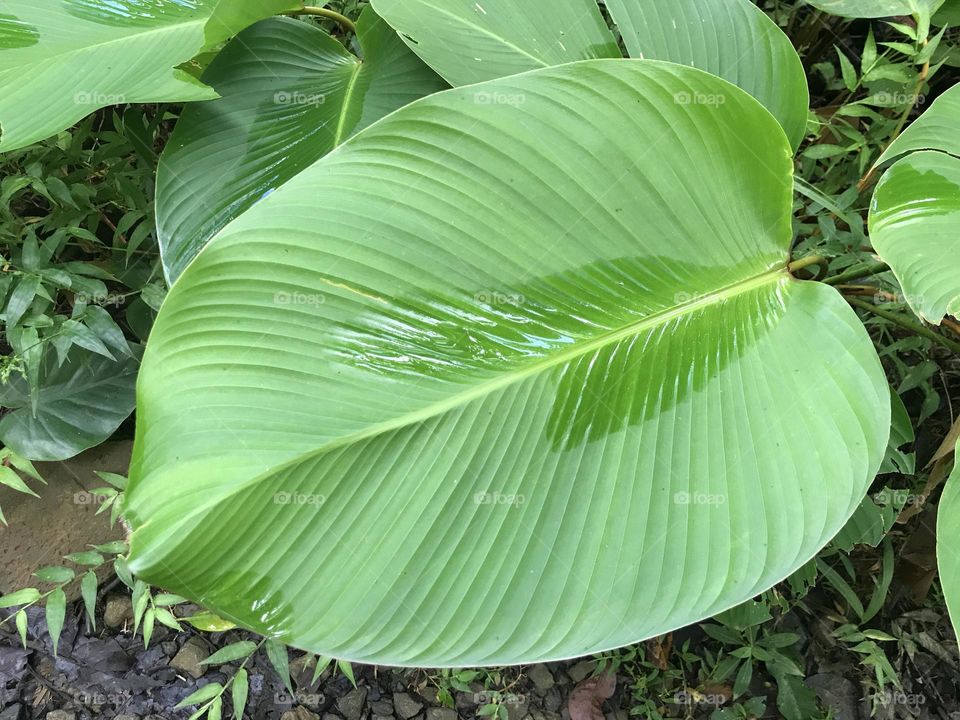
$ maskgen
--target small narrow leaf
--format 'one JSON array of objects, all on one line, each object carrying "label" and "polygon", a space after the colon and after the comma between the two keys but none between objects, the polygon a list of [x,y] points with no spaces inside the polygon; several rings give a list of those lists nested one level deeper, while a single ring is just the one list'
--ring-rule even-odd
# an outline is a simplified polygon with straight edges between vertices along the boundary
[{"label": "small narrow leaf", "polygon": [[242,720],[247,700],[249,688],[247,671],[241,668],[237,673],[234,679],[232,687],[233,716],[235,720]]},{"label": "small narrow leaf", "polygon": [[101,554],[94,551],[84,551],[86,552],[72,553],[64,557],[65,559],[76,564],[80,565],[96,567],[104,563],[104,558]]},{"label": "small narrow leaf", "polygon": [[35,576],[44,582],[57,584],[61,584],[69,582],[75,578],[75,572],[71,569],[60,566],[49,566],[41,569],[34,573]]},{"label": "small narrow leaf", "polygon": [[357,685],[351,663],[346,661],[338,660],[337,665],[338,668],[351,683],[355,688]]},{"label": "small narrow leaf", "polygon": [[28,616],[24,610],[21,610],[16,613],[15,620],[16,627],[20,637],[22,645],[26,650],[27,644]]},{"label": "small narrow leaf", "polygon": [[325,670],[329,667],[333,660],[332,657],[320,655],[317,659],[317,664],[315,668],[311,684],[315,684]]},{"label": "small narrow leaf", "polygon": [[95,571],[88,571],[81,577],[81,593],[91,630],[96,630],[95,617],[95,611],[98,583],[98,579]]},{"label": "small narrow leaf", "polygon": [[0,464],[0,484],[4,485],[22,493],[38,497],[37,493],[30,489],[15,471],[9,467]]},{"label": "small narrow leaf", "polygon": [[287,646],[283,643],[274,639],[268,639],[265,646],[267,654],[272,666],[291,695],[293,694],[293,689],[291,683],[289,668],[289,660]]},{"label": "small narrow leaf", "polygon": [[156,612],[154,608],[150,608],[146,610],[143,619],[143,639],[145,648],[149,647],[149,644],[153,633],[156,617]]},{"label": "small narrow leaf", "polygon": [[218,696],[212,702],[208,711],[208,716],[209,720],[221,720],[222,710],[222,696]]},{"label": "small narrow leaf", "polygon": [[25,588],[0,597],[0,608],[6,608],[15,606],[31,604],[39,600],[41,596],[39,590],[35,588]]},{"label": "small narrow leaf", "polygon": [[223,664],[247,657],[257,649],[257,644],[250,641],[239,641],[223,647],[205,660],[200,663],[202,665],[214,665]]},{"label": "small narrow leaf", "polygon": [[54,656],[57,656],[60,636],[64,625],[66,605],[66,597],[64,591],[58,587],[48,595],[45,610],[45,614],[48,631],[50,635],[53,647]]},{"label": "small narrow leaf", "polygon": [[165,608],[161,607],[156,607],[155,609],[157,621],[163,625],[179,632],[183,630],[182,626],[179,624],[178,620],[174,614]]},{"label": "small narrow leaf", "polygon": [[180,709],[192,705],[197,705],[217,696],[223,691],[223,687],[220,683],[214,682],[203,686],[193,693],[189,695],[177,704],[173,709]]}]

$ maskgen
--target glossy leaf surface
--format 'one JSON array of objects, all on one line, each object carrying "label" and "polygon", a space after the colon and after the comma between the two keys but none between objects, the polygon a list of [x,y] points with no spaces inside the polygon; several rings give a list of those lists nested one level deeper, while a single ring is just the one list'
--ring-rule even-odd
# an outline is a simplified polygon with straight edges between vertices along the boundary
[{"label": "glossy leaf surface", "polygon": [[928,17],[943,5],[944,0],[807,0],[810,4],[819,9],[834,15],[851,18],[876,18],[923,14]]},{"label": "glossy leaf surface", "polygon": [[930,108],[908,127],[887,149],[878,161],[878,164],[916,150],[938,150],[960,157],[960,83],[952,87],[941,95],[931,104]]},{"label": "glossy leaf surface", "polygon": [[[809,99],[806,76],[801,60],[788,37],[762,10],[749,0],[607,0],[606,4],[621,33],[628,52],[632,57],[663,60],[696,67],[726,79],[752,94],[772,112],[784,128],[794,149],[800,144],[806,127]],[[689,103],[722,104],[725,97],[681,97]]]},{"label": "glossy leaf surface", "polygon": [[[226,227],[189,266],[169,294],[153,330],[139,385],[138,430],[125,511],[132,526],[130,565],[144,579],[203,602],[224,617],[319,654],[366,662],[435,666],[520,663],[581,655],[656,635],[742,603],[804,564],[839,531],[861,501],[884,456],[890,425],[890,394],[878,358],[859,319],[832,288],[794,280],[785,271],[791,239],[791,148],[775,119],[748,94],[700,70],[651,61],[599,60],[555,67],[427,97],[374,124],[310,167]],[[677,92],[727,95],[722,107],[676,103]],[[477,105],[476,92],[523,97],[523,103]]]},{"label": "glossy leaf surface", "polygon": [[216,94],[176,66],[189,60],[206,46],[224,40],[265,16],[302,6],[296,0],[252,0],[240,4],[229,0],[170,0],[163,2],[136,0],[46,0],[6,0],[0,7],[0,152],[18,148],[53,135],[101,107],[116,104],[210,99]]},{"label": "glossy leaf surface", "polygon": [[41,386],[34,413],[26,380],[21,376],[14,375],[8,383],[0,387],[0,406],[13,409],[0,420],[0,441],[19,455],[32,460],[54,461],[67,459],[108,439],[133,410],[135,397],[134,389],[139,362],[134,356],[120,356],[115,360],[74,347],[63,366],[58,366],[55,352],[48,353],[40,377]]},{"label": "glossy leaf surface", "polygon": [[960,626],[960,464],[955,460],[953,472],[946,482],[939,502],[937,521],[937,558],[940,581],[949,614],[956,633]]},{"label": "glossy leaf surface", "polygon": [[358,36],[365,57],[362,62],[334,39],[312,24],[285,18],[268,19],[247,29],[223,50],[204,73],[203,81],[215,88],[222,98],[187,106],[162,156],[158,174],[157,214],[159,238],[166,277],[171,284],[205,243],[231,220],[365,126],[412,101],[448,86],[413,54],[386,23],[368,8],[358,22]]},{"label": "glossy leaf surface", "polygon": [[909,305],[919,316],[936,325],[947,315],[960,315],[960,165],[960,159],[945,153],[922,151],[904,157],[889,169],[878,184],[871,206],[870,233],[873,246],[880,257],[889,264],[900,282]]},{"label": "glossy leaf surface", "polygon": [[[394,27],[421,58],[454,86],[471,84],[540,68],[593,58],[620,57],[621,53],[594,0],[423,0],[373,0],[372,4],[378,14]],[[510,103],[517,99],[477,97],[479,102]]]}]

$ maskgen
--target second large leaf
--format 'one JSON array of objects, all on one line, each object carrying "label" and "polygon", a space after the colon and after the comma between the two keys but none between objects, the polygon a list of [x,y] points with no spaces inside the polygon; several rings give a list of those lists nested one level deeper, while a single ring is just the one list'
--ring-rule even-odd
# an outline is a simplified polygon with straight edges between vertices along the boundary
[{"label": "second large leaf", "polygon": [[345,49],[342,44],[311,24],[287,18],[271,18],[251,27],[230,43],[212,63],[202,78],[220,93],[219,99],[187,106],[162,156],[157,179],[157,225],[165,274],[171,284],[209,239],[234,218],[362,128],[401,106],[448,86],[413,53],[383,20],[368,7],[358,21],[358,39],[363,51],[363,61]]},{"label": "second large leaf", "polygon": [[[859,504],[883,457],[890,426],[889,389],[863,325],[833,288],[793,280],[786,271],[791,236],[791,150],[776,120],[746,92],[699,70],[649,60],[597,60],[555,67],[438,94],[410,105],[361,132],[231,223],[190,265],[167,297],[150,340],[138,386],[138,433],[127,499],[132,568],[146,580],[199,600],[222,616],[299,646],[353,661],[426,666],[521,663],[587,654],[671,630],[736,605],[774,584],[807,561],[838,532]],[[722,107],[677,103],[676,93],[724,94]],[[477,105],[477,92],[517,102]]]}]

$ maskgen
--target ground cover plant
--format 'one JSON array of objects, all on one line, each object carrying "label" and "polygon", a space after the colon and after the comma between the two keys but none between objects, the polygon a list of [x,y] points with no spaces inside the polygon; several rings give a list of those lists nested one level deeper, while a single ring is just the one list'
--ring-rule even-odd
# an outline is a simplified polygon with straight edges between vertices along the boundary
[{"label": "ground cover plant", "polygon": [[[126,2],[105,6],[61,0],[51,12],[12,2],[0,21],[0,155],[4,253],[3,484],[21,493],[44,492],[32,460],[66,460],[112,436],[136,436],[128,478],[109,474],[99,493],[128,529],[128,541],[68,555],[81,568],[112,565],[133,594],[134,624],[148,645],[157,623],[179,633],[184,616],[202,629],[249,628],[269,640],[235,639],[208,662],[244,664],[187,699],[213,717],[246,702],[247,662],[262,648],[283,677],[287,645],[305,650],[318,678],[337,664],[353,680],[353,662],[420,667],[527,665],[597,654],[596,672],[627,673],[636,684],[634,712],[662,717],[664,697],[729,718],[761,715],[768,704],[750,691],[755,676],[771,678],[778,713],[809,718],[817,705],[784,618],[805,614],[809,589],[823,586],[843,607],[832,641],[872,669],[876,710],[901,682],[881,643],[911,640],[868,625],[882,615],[907,538],[899,528],[935,510],[941,603],[960,613],[960,473],[951,474],[960,283],[956,231],[960,208],[960,118],[954,2],[573,1],[524,3],[408,0],[312,7],[296,3]],[[54,589],[20,589],[2,600],[25,644],[30,607],[43,602],[55,646],[75,570],[49,567],[38,576]],[[616,650],[712,618],[699,635],[661,649]],[[497,677],[481,713],[508,715],[511,683]],[[434,683],[441,698],[481,681],[447,672]],[[92,628],[98,585],[91,569],[82,599]]]}]

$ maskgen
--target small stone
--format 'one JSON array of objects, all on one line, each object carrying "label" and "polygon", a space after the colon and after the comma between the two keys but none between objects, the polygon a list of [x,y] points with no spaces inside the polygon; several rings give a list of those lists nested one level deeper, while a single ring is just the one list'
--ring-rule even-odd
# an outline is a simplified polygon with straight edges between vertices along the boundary
[{"label": "small stone", "polygon": [[579,683],[591,675],[596,668],[596,661],[592,660],[584,660],[567,669],[567,673],[568,675],[574,683]]},{"label": "small stone", "polygon": [[302,706],[297,706],[297,707],[282,714],[280,720],[319,720],[319,716]]},{"label": "small stone", "polygon": [[340,716],[334,713],[327,712],[322,715],[322,720],[343,720]]},{"label": "small stone", "polygon": [[393,694],[393,702],[397,715],[404,720],[408,720],[418,714],[423,708],[423,704],[407,692]]},{"label": "small stone", "polygon": [[114,717],[114,720],[140,720],[140,716],[132,714],[119,714]]},{"label": "small stone", "polygon": [[544,708],[549,712],[555,713],[559,711],[563,703],[560,691],[555,687],[547,691],[544,698]]},{"label": "small stone", "polygon": [[458,714],[455,710],[448,708],[442,708],[432,707],[427,709],[426,714],[426,720],[458,720],[459,718]]},{"label": "small stone", "polygon": [[111,595],[106,601],[104,612],[104,623],[107,627],[114,628],[120,628],[126,623],[133,620],[133,612],[131,598],[125,595]]},{"label": "small stone", "polygon": [[164,654],[170,657],[176,654],[178,648],[176,642],[172,641],[166,641],[161,643],[161,647]]},{"label": "small stone", "polygon": [[366,687],[360,687],[352,690],[337,701],[337,708],[346,720],[359,720],[365,704],[368,692]]},{"label": "small stone", "polygon": [[199,663],[209,657],[209,653],[204,643],[197,638],[191,638],[180,650],[169,663],[170,667],[187,674],[196,679],[201,678],[205,673],[207,668]]},{"label": "small stone", "polygon": [[46,716],[46,720],[75,720],[75,713],[73,712],[60,709],[49,712]]},{"label": "small stone", "polygon": [[394,715],[385,715],[375,714],[372,716],[372,720],[394,720]]},{"label": "small stone", "polygon": [[21,720],[24,714],[23,706],[18,703],[5,708],[0,714],[0,720]]},{"label": "small stone", "polygon": [[507,711],[509,720],[523,720],[528,714],[528,701],[525,695],[518,695],[507,698],[509,699],[505,704]]},{"label": "small stone", "polygon": [[553,676],[549,669],[543,664],[538,664],[527,670],[527,676],[533,683],[536,689],[540,694],[544,693],[555,685],[555,681]]},{"label": "small stone", "polygon": [[388,700],[379,700],[370,703],[371,710],[374,715],[392,717],[394,710],[393,704]]}]

